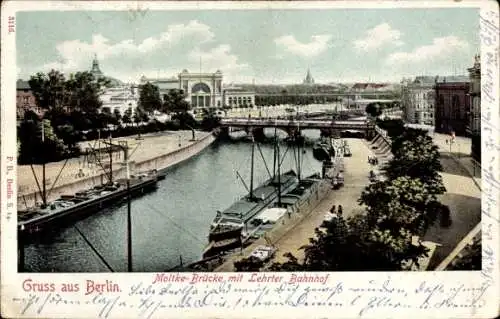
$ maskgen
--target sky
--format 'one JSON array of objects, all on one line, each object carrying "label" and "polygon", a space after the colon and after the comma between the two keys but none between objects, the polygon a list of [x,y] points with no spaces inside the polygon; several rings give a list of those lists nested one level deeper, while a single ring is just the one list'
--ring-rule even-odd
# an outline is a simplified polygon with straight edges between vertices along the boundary
[{"label": "sky", "polygon": [[223,72],[225,83],[255,83],[260,84],[301,83],[309,67],[316,83],[347,82],[398,82],[404,77],[464,74],[473,63],[473,56],[480,52],[478,31],[479,27],[478,8],[434,8],[430,9],[401,8],[397,9],[310,9],[292,10],[272,9],[258,10],[146,11],[139,13],[112,11],[18,12],[16,36],[18,78],[27,79],[36,72],[47,72],[54,68],[66,73],[89,70],[94,54],[98,57],[103,73],[127,82],[137,82],[142,75],[149,77],[172,77],[186,69],[191,72]]}]

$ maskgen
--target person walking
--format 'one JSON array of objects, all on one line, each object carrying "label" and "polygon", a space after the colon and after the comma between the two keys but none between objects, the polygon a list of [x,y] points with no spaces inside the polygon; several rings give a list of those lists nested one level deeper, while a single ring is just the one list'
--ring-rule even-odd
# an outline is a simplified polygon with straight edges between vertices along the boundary
[{"label": "person walking", "polygon": [[343,210],[342,205],[339,205],[338,208],[338,215],[341,216],[342,216],[343,212]]},{"label": "person walking", "polygon": [[331,209],[330,208],[330,213],[335,214],[336,212],[336,205],[333,205]]}]

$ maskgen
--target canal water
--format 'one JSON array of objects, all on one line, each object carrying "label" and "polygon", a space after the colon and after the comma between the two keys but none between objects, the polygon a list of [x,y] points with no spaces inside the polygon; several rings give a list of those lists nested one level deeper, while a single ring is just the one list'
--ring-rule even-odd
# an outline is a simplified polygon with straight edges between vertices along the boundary
[{"label": "canal water", "polygon": [[[166,170],[166,179],[159,182],[158,190],[132,201],[133,270],[140,272],[156,272],[165,271],[179,265],[180,262],[187,263],[198,260],[207,242],[209,226],[217,210],[224,210],[240,197],[247,194],[246,188],[237,176],[236,172],[240,173],[248,187],[250,183],[250,170],[251,144],[247,142],[215,142],[197,156]],[[104,258],[114,271],[121,272],[127,271],[126,221],[127,204],[104,210],[63,229],[47,235],[25,247],[25,270],[32,272],[101,272],[109,270],[81,235],[79,231]],[[302,156],[302,173],[304,177],[321,171],[321,163],[314,159],[310,145]],[[255,164],[254,185],[264,182],[269,176],[257,146],[255,152]],[[298,167],[293,152],[286,144],[281,144],[280,153],[284,156],[282,171]],[[260,148],[272,174],[273,146],[261,143]],[[305,135],[311,139],[319,137],[319,133],[306,131]]]}]

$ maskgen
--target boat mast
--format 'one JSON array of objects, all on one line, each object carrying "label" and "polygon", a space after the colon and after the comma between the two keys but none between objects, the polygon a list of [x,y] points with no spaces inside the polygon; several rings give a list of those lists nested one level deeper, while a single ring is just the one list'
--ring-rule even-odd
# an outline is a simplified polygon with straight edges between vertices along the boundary
[{"label": "boat mast", "polygon": [[280,161],[280,150],[278,141],[276,138],[277,161],[278,160],[277,172],[278,176],[278,206],[281,207],[281,184]]},{"label": "boat mast", "polygon": [[273,183],[274,183],[276,176],[276,163],[277,159],[276,156],[276,149],[277,131],[275,126],[274,135],[274,140],[273,147],[274,145],[273,160]]},{"label": "boat mast", "polygon": [[298,130],[297,134],[298,134],[296,139],[297,147],[297,165],[298,163],[297,171],[297,175],[299,182],[301,179],[301,162],[300,158],[301,150],[301,143],[305,142],[304,141],[302,138],[300,131],[300,124],[299,119],[297,119],[298,127],[297,125]]},{"label": "boat mast", "polygon": [[[46,161],[45,150],[44,150],[42,158],[43,158],[42,163],[42,184],[43,182],[42,189],[42,202],[44,207],[48,206],[47,205],[46,190]],[[42,145],[43,146],[45,146],[45,142],[44,125],[44,121],[43,119],[41,123],[42,125],[41,131],[42,135],[41,137]]]},{"label": "boat mast", "polygon": [[254,137],[252,132],[252,143],[251,162],[251,173],[250,188],[250,192],[249,197],[251,201],[254,197],[253,192],[254,186],[253,188],[254,178],[254,160],[255,146],[255,142]]},{"label": "boat mast", "polygon": [[127,207],[127,266],[128,272],[133,272],[132,261],[132,232],[131,209],[131,202],[130,181],[130,177],[129,154],[129,148],[127,142],[123,145],[119,144],[117,145],[110,142],[109,147],[117,146],[123,151],[124,155],[124,160],[126,167],[126,173]]},{"label": "boat mast", "polygon": [[132,233],[131,210],[131,204],[130,181],[130,171],[129,162],[128,145],[123,147],[125,164],[126,164],[126,168],[127,200],[127,240],[128,262],[128,272],[133,272],[132,263]]},{"label": "boat mast", "polygon": [[113,182],[113,161],[112,159],[113,147],[111,134],[110,132],[109,141],[109,153],[110,165],[109,180],[109,184],[112,184]]}]

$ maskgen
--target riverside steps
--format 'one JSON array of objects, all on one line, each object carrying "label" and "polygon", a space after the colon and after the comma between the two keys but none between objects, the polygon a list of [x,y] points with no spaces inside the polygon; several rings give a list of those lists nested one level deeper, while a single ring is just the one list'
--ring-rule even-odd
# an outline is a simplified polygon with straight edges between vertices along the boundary
[{"label": "riverside steps", "polygon": [[[195,132],[195,140],[192,140],[192,131],[171,131],[142,135],[140,140],[136,135],[113,139],[114,143],[126,141],[130,150],[130,166],[132,171],[143,171],[155,169],[162,170],[179,163],[197,154],[215,141],[215,137],[209,132]],[[69,159],[64,166],[65,161],[46,163],[46,185],[48,193],[47,201],[57,199],[62,195],[74,193],[98,185],[106,181],[106,174],[98,163],[89,163],[84,155],[77,158]],[[18,210],[34,206],[41,198],[33,172],[30,165],[18,165],[17,177],[18,191]],[[113,178],[125,178],[126,170],[122,164],[124,155],[118,152],[113,154]],[[42,165],[33,165],[33,169],[41,185]],[[95,147],[99,146],[96,140],[79,143],[82,149],[90,146]],[[102,160],[103,166],[109,168],[109,158],[105,155]],[[101,142],[101,146],[106,146]]]}]

